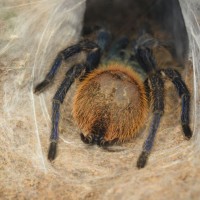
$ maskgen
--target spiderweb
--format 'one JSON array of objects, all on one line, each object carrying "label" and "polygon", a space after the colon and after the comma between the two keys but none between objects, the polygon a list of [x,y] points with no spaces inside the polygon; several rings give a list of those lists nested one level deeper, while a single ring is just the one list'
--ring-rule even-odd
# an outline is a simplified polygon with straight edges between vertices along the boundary
[{"label": "spiderweb", "polygon": [[200,194],[199,188],[200,184],[199,162],[200,138],[199,128],[200,102],[199,86],[200,52],[200,17],[199,13],[200,5],[197,0],[179,0],[187,28],[190,43],[189,60],[186,68],[182,74],[192,92],[192,128],[194,132],[194,136],[191,141],[187,141],[183,138],[179,122],[180,105],[178,101],[170,101],[178,98],[174,91],[168,93],[166,114],[163,118],[147,168],[140,170],[136,169],[135,165],[141,149],[148,127],[134,140],[115,147],[119,151],[113,152],[107,152],[95,146],[87,146],[80,141],[78,129],[74,123],[71,112],[73,97],[76,88],[74,84],[66,97],[61,111],[62,115],[60,126],[60,139],[58,156],[54,163],[49,163],[46,157],[49,141],[49,135],[51,127],[51,100],[63,76],[75,60],[74,58],[63,64],[56,79],[55,84],[39,96],[33,94],[33,87],[43,79],[58,51],[78,41],[80,34],[85,6],[85,1],[81,0],[44,0],[38,1],[20,0],[16,1],[8,0],[1,0],[0,5],[0,105],[1,112],[0,117],[0,198],[5,199],[36,199],[40,198],[55,199],[155,199],[198,199]]}]

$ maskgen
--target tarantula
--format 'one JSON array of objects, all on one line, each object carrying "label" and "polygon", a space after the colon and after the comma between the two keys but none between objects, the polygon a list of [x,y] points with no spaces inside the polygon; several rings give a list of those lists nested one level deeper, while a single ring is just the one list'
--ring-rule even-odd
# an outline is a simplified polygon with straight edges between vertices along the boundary
[{"label": "tarantula", "polygon": [[[189,123],[190,93],[180,74],[175,70],[170,68],[164,69],[158,69],[156,60],[152,52],[153,46],[160,45],[159,41],[147,34],[143,34],[134,44],[132,51],[135,55],[129,57],[128,62],[125,59],[125,50],[129,42],[128,37],[121,37],[111,44],[111,36],[109,32],[103,29],[95,30],[96,37],[94,42],[87,39],[79,42],[65,49],[58,54],[50,70],[43,81],[35,87],[35,94],[43,91],[53,80],[63,60],[67,60],[70,57],[83,51],[86,52],[86,59],[84,63],[80,63],[73,66],[68,70],[64,79],[53,98],[52,115],[52,126],[48,156],[48,160],[55,160],[57,145],[59,135],[58,131],[60,112],[60,107],[63,102],[67,92],[75,79],[79,78],[80,82],[73,102],[73,116],[82,132],[80,135],[82,141],[87,144],[96,144],[102,147],[106,147],[118,142],[123,142],[136,136],[144,125],[150,110],[152,110],[153,116],[150,126],[148,136],[144,143],[142,150],[137,162],[137,168],[143,168],[147,161],[153,145],[155,136],[162,116],[164,112],[164,80],[169,79],[174,85],[182,101],[181,123],[183,132],[186,138],[190,140],[192,133]],[[135,58],[145,74],[145,78],[140,75],[137,71],[142,71],[136,65],[132,65],[130,61]]]}]

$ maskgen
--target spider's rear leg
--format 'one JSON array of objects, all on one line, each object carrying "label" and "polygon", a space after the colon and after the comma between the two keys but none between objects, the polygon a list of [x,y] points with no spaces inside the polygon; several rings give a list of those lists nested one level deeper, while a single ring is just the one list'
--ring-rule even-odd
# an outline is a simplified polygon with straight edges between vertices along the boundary
[{"label": "spider's rear leg", "polygon": [[79,53],[82,51],[90,51],[96,48],[98,48],[98,45],[93,42],[92,42],[88,40],[83,40],[77,44],[69,47],[65,49],[59,53],[54,61],[50,70],[47,74],[44,80],[36,86],[34,91],[35,93],[39,93],[43,91],[45,88],[49,86],[49,85],[53,80],[59,68],[60,67],[63,60],[66,60],[74,55]]},{"label": "spider's rear leg", "polygon": [[190,95],[189,90],[188,90],[186,85],[182,79],[181,76],[176,70],[172,69],[164,69],[160,71],[161,75],[162,75],[165,77],[167,76],[172,82],[175,86],[178,92],[179,96],[182,100],[182,106],[181,121],[183,132],[186,138],[189,139],[192,137],[192,132],[189,125],[190,119],[189,120],[190,112]]},{"label": "spider's rear leg", "polygon": [[[100,113],[100,115],[98,117],[93,123],[91,127],[91,133],[90,133],[85,136],[83,135],[85,134],[81,133],[81,139],[84,143],[89,144],[97,144],[99,146],[104,146],[109,144],[110,142],[111,141],[106,141],[104,137],[107,131],[107,130],[109,123],[109,117],[107,112],[106,114],[106,110],[105,108],[105,112]],[[106,116],[108,117],[105,117]]]},{"label": "spider's rear leg", "polygon": [[105,141],[104,138],[106,131],[107,128],[106,125],[105,121],[102,118],[101,120],[97,120],[93,122],[95,123],[93,124],[91,129],[91,133],[90,133],[85,136],[82,132],[81,135],[81,139],[84,143],[89,144],[96,144],[100,146],[101,146],[102,141]]},{"label": "spider's rear leg", "polygon": [[143,168],[146,164],[149,155],[153,146],[154,141],[156,133],[160,123],[160,120],[163,114],[164,110],[164,83],[162,79],[160,78],[158,74],[154,74],[148,79],[150,83],[150,87],[152,91],[153,105],[153,119],[150,126],[150,130],[147,138],[143,146],[143,148],[142,152],[139,157],[137,163],[137,167],[139,168]]}]

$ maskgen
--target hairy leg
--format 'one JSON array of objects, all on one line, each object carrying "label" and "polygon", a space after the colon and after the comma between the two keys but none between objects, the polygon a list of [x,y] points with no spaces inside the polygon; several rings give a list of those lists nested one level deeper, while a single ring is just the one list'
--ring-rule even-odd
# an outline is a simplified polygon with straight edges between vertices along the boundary
[{"label": "hairy leg", "polygon": [[50,160],[54,160],[56,155],[57,144],[58,138],[58,128],[60,112],[60,104],[62,104],[67,93],[71,85],[77,77],[79,77],[82,73],[84,69],[89,69],[87,68],[93,69],[98,66],[99,61],[101,56],[99,48],[97,48],[88,54],[87,58],[86,63],[76,65],[69,69],[67,73],[65,78],[57,91],[53,99],[52,114],[52,127],[50,139],[50,145],[49,149],[48,158]]},{"label": "hairy leg", "polygon": [[161,117],[162,117],[164,110],[164,84],[162,80],[159,76],[158,74],[153,74],[149,79],[150,85],[151,91],[152,89],[153,107],[153,119],[151,123],[150,128],[147,139],[146,140],[143,146],[143,148],[142,152],[139,157],[137,162],[137,166],[138,168],[142,168],[145,166],[154,143],[154,141],[158,127],[159,127]]},{"label": "hairy leg", "polygon": [[39,93],[43,91],[45,88],[49,86],[49,85],[53,80],[63,60],[66,60],[74,55],[79,53],[82,51],[90,52],[91,51],[99,47],[98,46],[98,45],[93,42],[92,42],[88,40],[83,40],[77,44],[69,47],[65,49],[59,53],[54,61],[50,70],[47,74],[44,80],[36,86],[34,91],[35,93]]},{"label": "hairy leg", "polygon": [[156,70],[156,64],[155,59],[154,59],[152,50],[150,48],[146,48],[138,47],[136,51],[135,56],[139,64],[147,74],[152,72]]},{"label": "hairy leg", "polygon": [[176,88],[178,92],[180,99],[181,97],[182,103],[182,108],[181,119],[181,123],[183,131],[184,134],[187,139],[190,139],[192,136],[192,132],[189,125],[190,119],[189,120],[190,112],[190,95],[189,90],[188,90],[186,85],[182,79],[181,76],[176,70],[172,69],[164,69],[159,72],[163,75],[163,76],[169,78],[172,82]]}]

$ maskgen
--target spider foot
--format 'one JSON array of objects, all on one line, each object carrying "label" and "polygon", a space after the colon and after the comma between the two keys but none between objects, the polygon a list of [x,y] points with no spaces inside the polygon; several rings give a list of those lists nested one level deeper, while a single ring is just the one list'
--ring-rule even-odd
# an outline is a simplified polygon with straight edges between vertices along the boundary
[{"label": "spider foot", "polygon": [[184,134],[187,140],[188,139],[189,140],[192,136],[192,132],[189,126],[190,125],[184,124],[183,123],[182,127]]},{"label": "spider foot", "polygon": [[54,141],[50,143],[48,155],[48,159],[51,161],[55,159],[57,150],[57,142]]},{"label": "spider foot", "polygon": [[118,138],[116,138],[110,141],[106,141],[104,138],[100,138],[97,143],[98,146],[106,148],[104,147],[106,147],[110,146],[114,144],[118,141]]},{"label": "spider foot", "polygon": [[149,154],[149,152],[142,151],[142,152],[139,157],[137,163],[137,168],[138,168],[141,169],[139,168],[144,168],[147,162]]},{"label": "spider foot", "polygon": [[82,142],[84,142],[86,144],[94,144],[94,135],[92,134],[85,136],[84,135],[82,132],[80,135]]},{"label": "spider foot", "polygon": [[45,80],[43,81],[36,86],[34,90],[34,93],[39,94],[41,92],[49,85],[50,81],[49,80]]},{"label": "spider foot", "polygon": [[103,138],[105,137],[98,137],[98,135],[91,134],[86,136],[85,137],[83,133],[81,133],[80,136],[82,141],[86,144],[96,144],[101,147],[105,147],[115,144],[118,140],[118,138],[116,138],[110,141],[107,141]]}]

